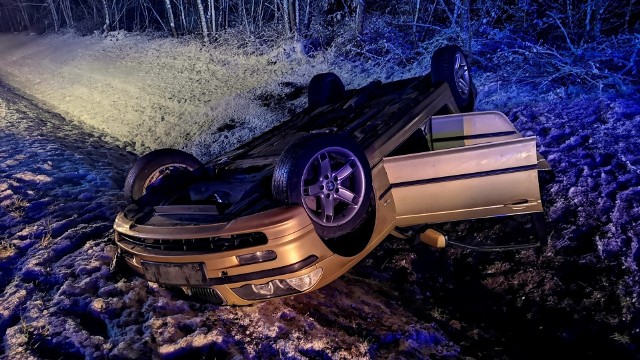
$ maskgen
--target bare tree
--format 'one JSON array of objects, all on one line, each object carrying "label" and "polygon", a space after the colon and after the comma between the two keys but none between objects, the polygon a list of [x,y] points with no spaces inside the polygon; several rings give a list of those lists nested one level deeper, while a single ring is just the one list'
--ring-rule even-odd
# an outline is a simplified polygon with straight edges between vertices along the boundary
[{"label": "bare tree", "polygon": [[242,22],[244,25],[247,35],[250,35],[249,22],[246,11],[246,6],[244,2],[244,0],[240,0],[239,6],[241,15],[242,15]]},{"label": "bare tree", "polygon": [[461,5],[460,0],[454,0],[453,3],[454,5],[452,17],[452,28],[455,24],[460,14],[462,6]]},{"label": "bare tree", "polygon": [[168,18],[173,37],[177,37],[177,33],[173,13],[171,6],[170,0],[165,0],[165,4]]},{"label": "bare tree", "polygon": [[229,0],[222,0],[220,20],[220,24],[219,28],[222,29],[227,29],[229,25]]},{"label": "bare tree", "polygon": [[126,14],[129,3],[124,0],[112,0],[112,12],[113,16],[112,21],[115,25],[115,30],[121,30],[121,21],[124,28],[126,28]]},{"label": "bare tree", "polygon": [[[3,21],[0,24],[0,30],[8,30],[12,32],[17,30],[14,27],[14,12],[9,3],[4,2],[0,2],[1,7],[0,8],[0,17]],[[5,13],[3,15],[2,9]]]},{"label": "bare tree", "polygon": [[264,0],[259,0],[256,16],[257,18],[257,28],[258,30],[262,30],[263,25],[264,7]]},{"label": "bare tree", "polygon": [[21,13],[25,22],[24,27],[25,29],[30,30],[31,28],[31,23],[30,25],[29,17],[26,11],[25,10],[25,6],[22,1],[23,0],[16,0]]},{"label": "bare tree", "polygon": [[[59,21],[58,16],[55,5],[53,1],[54,0],[46,0],[47,6],[49,7],[54,25],[54,29],[56,33],[59,29]],[[105,1],[107,0],[102,0]]]},{"label": "bare tree", "polygon": [[450,21],[451,25],[449,25],[453,28],[455,25],[455,19],[450,12],[443,0],[438,0],[441,5],[442,8],[445,12]]},{"label": "bare tree", "polygon": [[110,30],[110,22],[109,9],[106,0],[102,0],[103,7],[105,18],[105,23],[103,29],[105,32],[109,32]]},{"label": "bare tree", "polygon": [[139,6],[144,16],[145,24],[144,28],[147,29],[149,28],[149,15],[146,7],[144,3],[144,0],[140,0]]},{"label": "bare tree", "polygon": [[463,0],[462,11],[461,24],[460,28],[463,41],[462,45],[465,52],[469,55],[471,54],[472,41],[473,37],[472,32],[471,15],[471,11],[470,0]]},{"label": "bare tree", "polygon": [[296,37],[298,36],[297,25],[297,21],[299,17],[298,14],[298,7],[297,0],[288,0],[287,2],[287,6],[289,25],[289,33],[293,33]]},{"label": "bare tree", "polygon": [[205,43],[209,43],[208,28],[205,14],[204,9],[202,4],[202,0],[196,0],[198,11],[200,18],[200,22],[203,34],[203,36]]},{"label": "bare tree", "polygon": [[213,35],[214,34],[216,33],[216,16],[214,0],[208,0],[208,16],[210,20],[211,31]]},{"label": "bare tree", "polygon": [[145,1],[145,6],[148,6],[152,11],[154,15],[163,28],[163,30],[166,32],[168,30],[163,20],[147,0],[142,0]]},{"label": "bare tree", "polygon": [[71,5],[69,0],[61,0],[60,3],[61,3],[61,7],[65,21],[67,25],[67,27],[72,27],[74,24],[71,8]]},{"label": "bare tree", "polygon": [[289,1],[291,0],[281,0],[282,2],[282,8],[284,27],[287,35],[291,35],[291,30],[289,16]]},{"label": "bare tree", "polygon": [[631,16],[633,5],[635,1],[636,0],[629,0],[629,6],[628,6],[625,18],[625,28],[628,32],[629,28],[629,23]]},{"label": "bare tree", "polygon": [[420,0],[416,0],[415,15],[414,14],[413,29],[415,35],[417,31],[417,25],[419,17],[421,2]]},{"label": "bare tree", "polygon": [[364,30],[365,8],[365,0],[356,0],[357,2],[356,15],[356,32],[358,35],[362,35]]},{"label": "bare tree", "polygon": [[185,7],[184,0],[178,0],[178,3],[177,1],[179,15],[181,28],[183,32],[187,33],[187,24],[185,14]]},{"label": "bare tree", "polygon": [[305,31],[309,31],[311,24],[311,14],[310,9],[311,7],[310,0],[306,0],[305,14],[304,25],[304,29]]},{"label": "bare tree", "polygon": [[594,15],[593,35],[598,36],[599,36],[601,31],[602,25],[601,19],[605,7],[602,0],[594,0]]}]

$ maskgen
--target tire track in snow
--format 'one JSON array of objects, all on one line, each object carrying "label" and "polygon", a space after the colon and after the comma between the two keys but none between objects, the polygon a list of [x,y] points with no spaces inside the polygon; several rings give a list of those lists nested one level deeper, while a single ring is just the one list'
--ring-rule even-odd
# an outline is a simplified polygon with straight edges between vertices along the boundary
[{"label": "tire track in snow", "polygon": [[[24,314],[40,307],[27,305],[49,300],[70,274],[55,271],[57,263],[87,245],[105,247],[115,211],[122,206],[121,189],[126,170],[135,157],[109,144],[79,127],[66,121],[58,115],[44,110],[0,84],[0,172],[2,179],[0,186],[0,287],[0,337],[5,337],[5,351],[13,356],[10,340],[34,342],[34,333],[26,330]],[[108,264],[108,256],[102,256],[103,265]],[[41,317],[41,311],[34,311]]]}]

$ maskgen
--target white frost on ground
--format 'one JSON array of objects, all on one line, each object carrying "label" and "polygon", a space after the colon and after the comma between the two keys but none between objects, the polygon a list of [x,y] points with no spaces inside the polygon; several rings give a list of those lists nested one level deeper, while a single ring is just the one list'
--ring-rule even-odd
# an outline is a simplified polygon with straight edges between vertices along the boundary
[{"label": "white frost on ground", "polygon": [[[300,101],[294,104],[281,100],[279,104],[264,106],[256,98],[262,94],[281,95],[291,91],[291,86],[304,88],[313,75],[320,72],[337,71],[348,87],[362,86],[365,82],[381,77],[373,74],[368,78],[361,76],[366,69],[337,61],[329,56],[306,57],[294,44],[284,44],[276,50],[265,54],[249,54],[233,48],[209,48],[195,41],[167,38],[153,39],[140,36],[124,36],[119,33],[105,38],[101,36],[79,37],[72,34],[35,36],[23,35],[0,35],[0,75],[12,84],[50,109],[90,129],[98,130],[129,150],[141,154],[153,149],[169,147],[186,149],[205,161],[211,157],[271,127],[284,118],[287,106],[303,106]],[[217,130],[231,122],[236,130],[222,131]],[[397,73],[390,76],[400,77],[406,74]]]}]

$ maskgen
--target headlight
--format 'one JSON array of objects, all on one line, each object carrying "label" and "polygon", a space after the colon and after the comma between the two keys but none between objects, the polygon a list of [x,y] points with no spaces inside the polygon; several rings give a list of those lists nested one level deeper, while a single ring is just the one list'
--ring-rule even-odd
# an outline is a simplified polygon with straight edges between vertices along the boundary
[{"label": "headlight", "polygon": [[246,300],[257,300],[289,295],[305,291],[313,287],[318,281],[322,274],[322,268],[319,268],[305,275],[289,279],[278,279],[270,281],[264,284],[248,284],[231,290],[240,297]]}]

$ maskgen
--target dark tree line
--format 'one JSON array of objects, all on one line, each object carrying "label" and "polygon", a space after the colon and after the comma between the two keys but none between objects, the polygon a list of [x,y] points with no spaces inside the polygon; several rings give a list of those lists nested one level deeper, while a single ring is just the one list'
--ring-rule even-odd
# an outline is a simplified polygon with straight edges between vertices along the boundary
[{"label": "dark tree line", "polygon": [[242,29],[249,37],[275,31],[278,35],[313,38],[313,24],[321,28],[334,27],[337,22],[348,24],[356,35],[367,32],[367,17],[374,14],[394,17],[401,26],[409,26],[414,33],[422,35],[455,28],[466,47],[470,47],[474,32],[483,27],[508,30],[534,38],[556,37],[549,40],[566,42],[571,48],[597,37],[608,36],[623,32],[631,34],[639,32],[638,21],[640,7],[637,0],[561,0],[557,1],[535,0],[403,0],[392,1],[384,0],[0,0],[0,32],[15,32],[26,31],[38,33],[55,32],[65,28],[72,29],[81,34],[119,30],[134,31],[162,31],[173,36],[198,34],[208,41],[219,32],[231,28]]},{"label": "dark tree line", "polygon": [[[0,0],[0,32],[28,31],[37,33],[56,32],[64,28],[74,29],[83,35],[97,31],[107,32],[116,30],[137,31],[164,31],[173,36],[179,36],[187,34],[200,34],[206,39],[220,31],[233,27],[241,27],[249,35],[259,33],[267,28],[271,31],[275,28],[287,35],[298,35],[304,31],[308,31],[313,17],[322,14],[339,11],[341,7],[348,11],[354,5],[347,2],[301,0]],[[351,0],[357,9],[362,9],[363,1]]]}]

